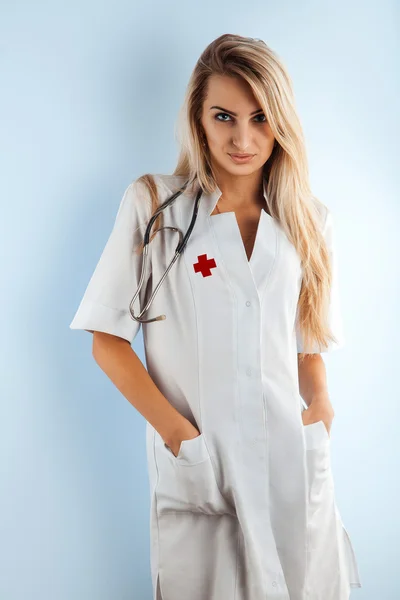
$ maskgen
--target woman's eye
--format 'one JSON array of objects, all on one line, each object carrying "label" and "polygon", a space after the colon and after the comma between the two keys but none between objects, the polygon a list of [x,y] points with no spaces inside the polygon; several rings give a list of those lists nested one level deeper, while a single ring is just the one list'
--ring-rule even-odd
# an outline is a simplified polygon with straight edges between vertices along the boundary
[{"label": "woman's eye", "polygon": [[[231,118],[229,114],[225,113],[218,113],[215,115],[215,119],[223,122],[227,122],[227,120],[225,119],[221,119],[218,117],[228,117],[229,119]],[[259,121],[257,121],[262,123],[266,122],[266,118],[264,114],[258,114],[260,115],[256,115],[255,119],[259,118],[257,117],[261,117],[265,120]]]},{"label": "woman's eye", "polygon": [[218,113],[215,115],[215,119],[218,120],[224,120],[222,119],[218,119],[218,117],[222,116],[226,116],[230,118],[230,117],[231,116],[226,113]]}]

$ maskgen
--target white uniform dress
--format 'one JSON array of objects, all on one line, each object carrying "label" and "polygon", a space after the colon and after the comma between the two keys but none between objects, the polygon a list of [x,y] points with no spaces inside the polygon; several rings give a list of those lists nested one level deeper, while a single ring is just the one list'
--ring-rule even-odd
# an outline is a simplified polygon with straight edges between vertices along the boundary
[{"label": "white uniform dress", "polygon": [[[336,505],[330,459],[330,437],[322,421],[303,426],[301,414],[305,406],[299,393],[297,355],[303,348],[297,324],[297,305],[303,273],[298,255],[277,221],[262,209],[252,256],[248,261],[234,212],[211,215],[222,192],[218,189],[212,194],[202,194],[195,226],[185,250],[163,282],[145,318],[166,314],[166,320],[142,325],[147,369],[152,379],[171,404],[200,430],[200,436],[182,442],[177,458],[149,422],[146,433],[151,505],[151,572],[155,600],[347,600],[353,587],[361,587],[354,550]],[[142,258],[132,250],[141,241],[151,213],[150,198],[142,182],[133,181],[124,193],[112,231],[70,327],[113,334],[133,342],[140,325],[131,318],[128,307],[138,285]],[[149,267],[140,300],[141,306],[159,280],[174,254],[179,234],[168,230],[159,232],[149,246]],[[321,207],[321,225],[331,253],[334,271],[329,324],[340,345],[331,344],[322,350],[327,352],[343,344],[331,212]],[[164,213],[164,225],[176,226],[186,232],[192,216],[194,197],[184,193]],[[160,201],[167,199],[186,178],[170,175],[155,175]],[[135,301],[135,315],[140,305]]]}]

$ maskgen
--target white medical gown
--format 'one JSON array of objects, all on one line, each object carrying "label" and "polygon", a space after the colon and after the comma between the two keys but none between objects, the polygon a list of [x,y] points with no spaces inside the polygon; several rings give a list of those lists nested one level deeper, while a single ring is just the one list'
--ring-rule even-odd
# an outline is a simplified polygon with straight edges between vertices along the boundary
[{"label": "white medical gown", "polygon": [[[218,187],[214,193],[202,195],[196,224],[182,256],[176,261],[153,301],[146,318],[166,314],[166,320],[142,325],[147,370],[167,400],[199,429],[200,436],[182,442],[178,456],[174,456],[156,430],[147,422],[147,453],[151,503],[150,507],[151,565],[154,600],[348,600],[352,587],[361,587],[354,550],[336,504],[330,460],[330,437],[322,421],[303,426],[301,413],[305,406],[299,393],[297,353],[302,351],[302,341],[297,326],[297,307],[302,278],[301,264],[297,253],[277,221],[262,209],[252,256],[248,261],[234,212],[211,215],[221,193]],[[134,180],[125,191],[113,229],[70,327],[114,334],[132,342],[140,327],[132,320],[128,308],[140,278],[141,256],[132,251],[141,240],[151,213],[150,199],[143,184]],[[179,235],[168,230],[159,232],[150,244],[150,265],[140,299],[141,306],[163,274],[175,252]],[[344,344],[339,298],[332,215],[321,203],[321,227],[328,244],[334,272],[329,315],[331,329],[338,341],[323,348],[324,353]],[[164,225],[176,226],[186,232],[191,219],[194,199],[184,192],[164,214]],[[181,176],[155,175],[161,203],[186,180]]]}]

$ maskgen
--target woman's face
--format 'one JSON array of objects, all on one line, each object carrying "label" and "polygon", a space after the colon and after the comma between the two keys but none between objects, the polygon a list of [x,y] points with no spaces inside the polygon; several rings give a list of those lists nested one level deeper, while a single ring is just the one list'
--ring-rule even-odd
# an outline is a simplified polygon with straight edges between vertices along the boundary
[{"label": "woman's face", "polygon": [[[263,113],[248,84],[240,78],[235,78],[228,76],[212,75],[208,82],[208,94],[203,104],[201,123],[207,139],[211,162],[217,171],[224,170],[233,175],[247,175],[261,169],[270,156],[272,152],[275,139]],[[245,163],[235,163],[230,154],[249,154],[253,155],[250,161]]]}]

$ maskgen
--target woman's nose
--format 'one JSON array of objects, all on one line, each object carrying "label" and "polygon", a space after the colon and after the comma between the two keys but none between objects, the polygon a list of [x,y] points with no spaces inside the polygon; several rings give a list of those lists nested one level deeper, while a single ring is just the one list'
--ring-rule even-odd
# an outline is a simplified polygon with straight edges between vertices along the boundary
[{"label": "woman's nose", "polygon": [[249,127],[247,125],[239,126],[233,135],[232,141],[234,146],[236,147],[239,152],[243,153],[247,152],[250,147],[251,141],[251,136]]}]

